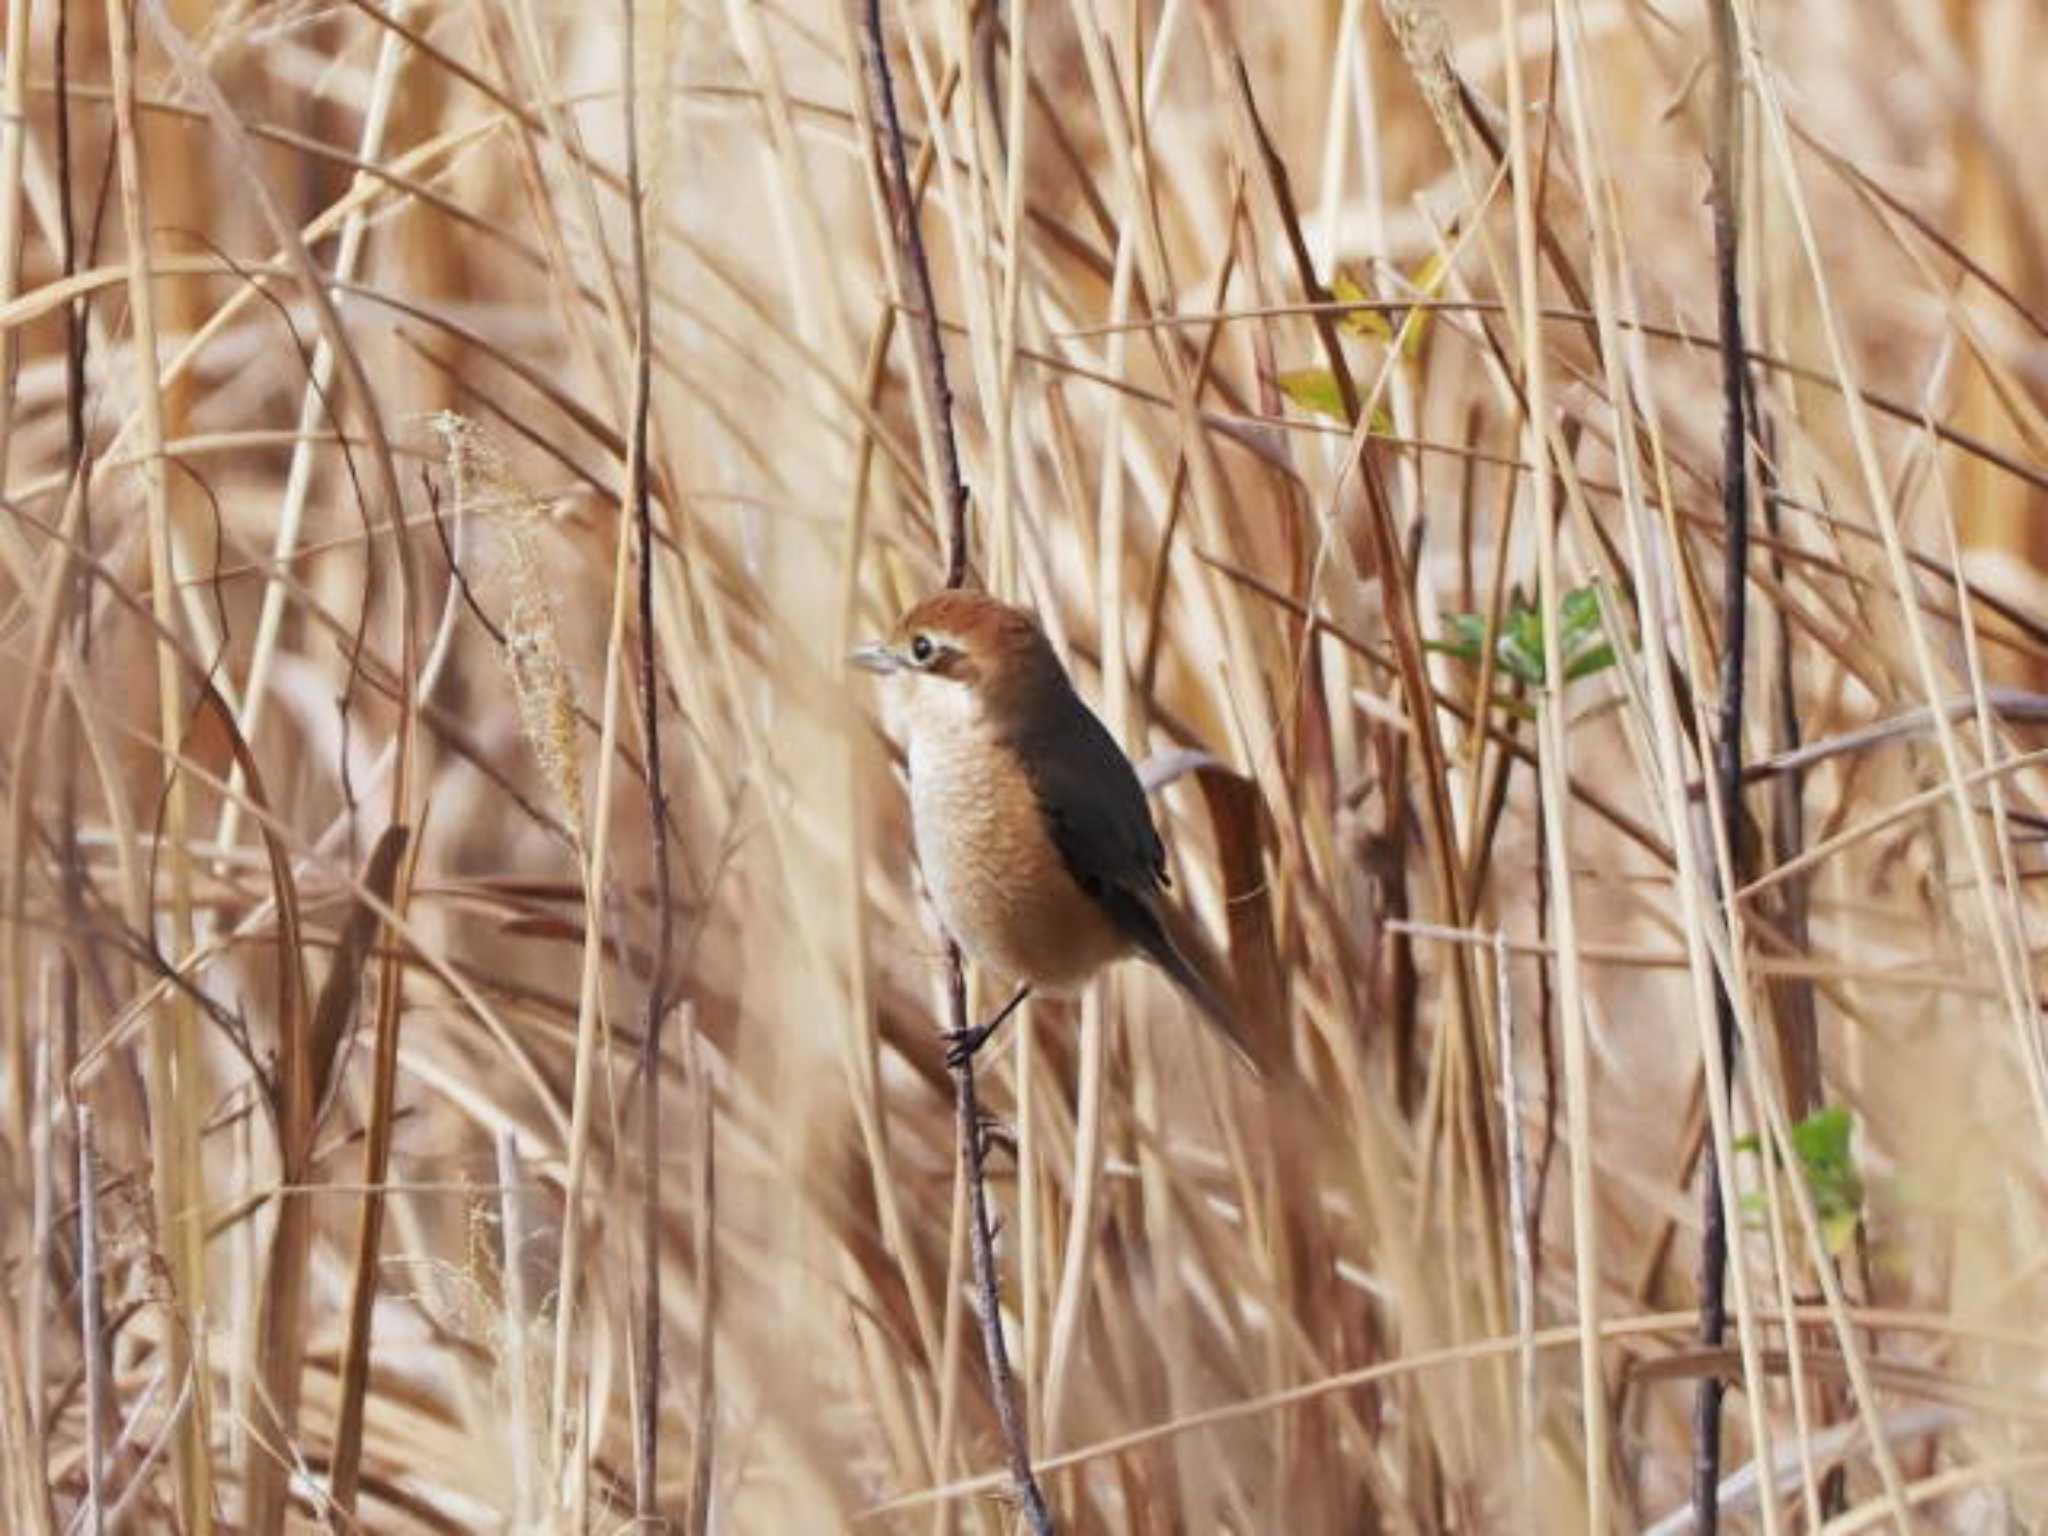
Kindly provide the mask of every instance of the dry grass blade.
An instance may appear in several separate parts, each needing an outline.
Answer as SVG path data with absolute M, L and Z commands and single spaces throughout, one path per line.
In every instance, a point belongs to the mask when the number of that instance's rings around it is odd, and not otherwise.
M 279 1030 L 276 1076 L 268 1085 L 268 1108 L 277 1140 L 280 1184 L 294 1192 L 305 1178 L 310 1160 L 318 1086 L 327 1074 L 314 1068 L 314 1022 L 327 1007 L 309 1015 L 299 899 L 289 853 L 276 831 L 261 773 L 224 700 L 209 688 L 203 697 L 232 752 L 264 844 L 276 913 L 277 979 L 274 1016 Z M 258 1306 L 256 1377 L 272 1415 L 252 1444 L 243 1472 L 245 1507 L 250 1525 L 263 1530 L 281 1520 L 285 1464 L 276 1447 L 291 1447 L 296 1435 L 300 1369 L 304 1347 L 305 1278 L 309 1244 L 303 1199 L 290 1192 L 281 1197 L 264 1292 Z
M 387 953 L 379 968 L 372 1036 L 373 1068 L 363 1146 L 361 1183 L 366 1191 L 359 1217 L 329 1493 L 336 1521 L 345 1521 L 354 1514 L 360 1472 L 372 1343 L 373 1311 L 378 1291 L 388 1175 L 395 1112 L 402 967 L 394 954 L 398 925 L 387 912 L 402 920 L 408 901 L 405 855 L 410 837 L 405 827 L 387 827 L 372 858 L 373 875 L 380 859 L 389 866 L 387 893 L 381 892 L 375 915 Z M 326 986 L 307 1043 L 307 1088 L 311 1086 L 310 1066 L 334 1020 L 327 1017 L 324 1006 L 332 995 L 337 1013 L 360 981 L 359 975 Z M 418 844 L 410 844 L 416 861 Z M 287 1209 L 304 1201 L 287 1201 Z M 303 1149 L 286 1155 L 304 1156 Z
M 207 1407 L 211 1392 L 201 1311 L 205 1261 L 198 1223 L 204 1199 L 198 1150 L 198 1023 L 191 997 L 181 989 L 172 995 L 167 1019 L 152 1033 L 149 1067 L 158 1215 L 174 1289 L 168 1358 L 178 1394 L 174 1452 L 180 1520 L 196 1536 L 210 1532 L 214 1510 Z M 125 4 L 109 0 L 106 11 L 114 99 L 123 226 L 128 246 L 130 291 L 138 378 L 152 609 L 160 629 L 176 623 L 172 577 L 170 507 L 161 450 L 165 438 L 149 245 L 150 231 L 134 108 L 133 64 L 136 46 Z M 188 790 L 177 766 L 185 731 L 177 653 L 162 634 L 156 649 L 159 727 L 165 748 L 163 826 L 168 848 L 170 942 L 174 958 L 190 953 L 194 943 Z
M 257 821 L 271 855 L 276 886 L 281 951 L 289 938 L 292 952 L 280 954 L 280 992 L 296 1004 L 278 1009 L 281 1035 L 272 1111 L 278 1141 L 280 1197 L 256 1328 L 259 1382 L 266 1414 L 251 1434 L 243 1474 L 246 1521 L 255 1529 L 267 1529 L 282 1518 L 287 1475 L 296 1454 L 302 1368 L 306 1346 L 306 1284 L 310 1256 L 314 1138 L 332 1085 L 335 1065 L 354 1023 L 381 910 L 393 904 L 400 863 L 410 839 L 406 827 L 390 827 L 379 837 L 362 877 L 363 896 L 354 902 L 315 1005 L 305 1011 L 296 891 L 266 814 Z M 237 735 L 238 754 L 252 806 L 267 814 L 259 773 Z M 345 1379 L 342 1419 L 347 1422 L 350 1385 Z
M 105 1529 L 106 1452 L 101 1428 L 109 1422 L 105 1354 L 99 1346 L 105 1323 L 101 1286 L 98 1205 L 99 1170 L 91 1105 L 78 1105 L 76 1133 L 79 1161 L 79 1200 L 80 1332 L 85 1345 L 84 1388 L 85 1530 L 92 1536 L 101 1536 Z

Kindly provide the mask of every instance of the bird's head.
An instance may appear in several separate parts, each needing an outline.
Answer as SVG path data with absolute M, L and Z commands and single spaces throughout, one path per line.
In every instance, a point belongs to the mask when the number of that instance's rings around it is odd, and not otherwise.
M 1065 688 L 1065 672 L 1035 620 L 1025 612 L 979 592 L 945 591 L 919 602 L 899 619 L 887 640 L 862 646 L 848 658 L 853 665 L 890 678 L 910 720 L 951 717 L 975 707 L 998 714 L 1032 705 L 1047 687 Z

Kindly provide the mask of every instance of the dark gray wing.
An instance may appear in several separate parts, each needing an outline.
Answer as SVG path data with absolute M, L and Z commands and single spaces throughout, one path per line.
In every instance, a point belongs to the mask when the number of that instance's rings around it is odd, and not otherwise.
M 1266 1071 L 1229 998 L 1176 941 L 1161 887 L 1168 882 L 1164 848 L 1152 821 L 1145 793 L 1132 764 L 1099 720 L 1069 688 L 1063 709 L 1040 712 L 1040 722 L 1012 733 L 1011 744 L 1019 754 L 1053 842 L 1077 884 L 1148 959 L 1159 966 L 1221 1033 L 1241 1058 L 1258 1073 Z
M 1060 708 L 1036 710 L 1038 720 L 1013 732 L 1011 744 L 1023 765 L 1052 838 L 1073 878 L 1089 896 L 1108 907 L 1113 891 L 1141 895 L 1155 891 L 1165 879 L 1165 856 L 1140 783 L 1131 763 L 1098 719 L 1069 688 Z

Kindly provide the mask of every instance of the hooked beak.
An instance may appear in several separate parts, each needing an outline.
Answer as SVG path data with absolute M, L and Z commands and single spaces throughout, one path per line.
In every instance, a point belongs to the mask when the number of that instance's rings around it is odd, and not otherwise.
M 850 653 L 847 659 L 852 666 L 880 675 L 887 675 L 900 670 L 901 663 L 897 656 L 885 645 L 880 643 L 870 643 L 859 647 Z

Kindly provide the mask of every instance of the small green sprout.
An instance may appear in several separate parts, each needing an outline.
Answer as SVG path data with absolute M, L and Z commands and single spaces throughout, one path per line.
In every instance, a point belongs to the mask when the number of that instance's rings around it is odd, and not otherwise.
M 1853 1120 L 1847 1107 L 1829 1104 L 1791 1127 L 1792 1148 L 1801 1166 L 1820 1222 L 1823 1245 L 1831 1257 L 1844 1253 L 1853 1240 L 1863 1210 L 1864 1186 L 1853 1152 Z M 1761 1217 L 1766 1204 L 1760 1192 L 1743 1196 L 1742 1209 L 1751 1217 Z M 1761 1141 L 1755 1134 L 1738 1138 L 1733 1145 L 1738 1152 L 1761 1153 Z
M 1566 594 L 1560 602 L 1560 648 L 1567 682 L 1595 674 L 1615 663 L 1614 647 L 1602 635 L 1597 592 L 1588 585 Z M 1541 687 L 1545 680 L 1544 620 L 1540 608 L 1517 599 L 1503 615 L 1495 646 L 1495 664 L 1506 675 L 1530 687 Z M 1487 629 L 1487 616 L 1482 613 L 1451 613 L 1444 617 L 1450 639 L 1426 642 L 1429 649 L 1455 656 L 1475 666 L 1479 665 Z
M 1351 272 L 1340 268 L 1330 282 L 1330 296 L 1341 304 L 1360 306 L 1341 313 L 1339 324 L 1347 333 L 1391 347 L 1398 341 L 1404 357 L 1413 362 L 1419 355 L 1435 311 L 1425 308 L 1384 310 Z M 1412 275 L 1403 280 L 1403 286 L 1425 301 L 1438 298 L 1449 271 L 1446 247 L 1430 251 Z

